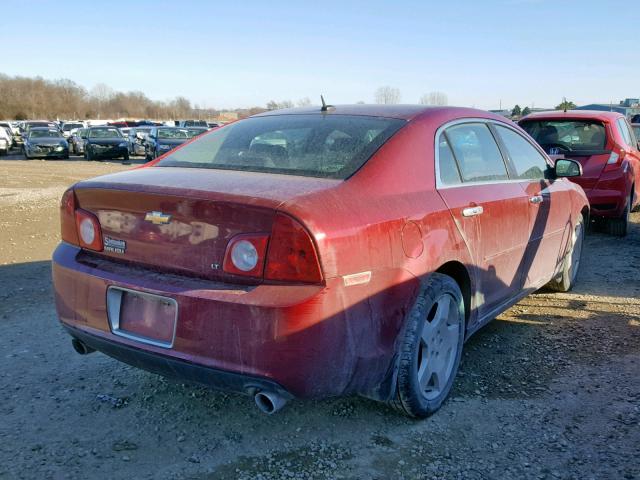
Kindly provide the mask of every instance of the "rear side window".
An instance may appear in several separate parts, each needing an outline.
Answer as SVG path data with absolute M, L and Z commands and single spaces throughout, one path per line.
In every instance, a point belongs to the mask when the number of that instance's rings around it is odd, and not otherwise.
M 617 122 L 618 129 L 622 136 L 624 141 L 625 142 L 627 146 L 632 146 L 632 139 L 631 134 L 628 129 L 627 126 L 626 121 L 622 118 L 618 118 L 616 124 Z
M 507 180 L 508 176 L 503 159 L 493 136 L 486 124 L 464 124 L 451 127 L 445 131 L 458 164 L 463 182 L 477 182 L 501 180 Z
M 162 167 L 189 167 L 275 173 L 326 178 L 346 179 L 354 173 L 395 133 L 405 124 L 406 120 L 377 117 L 337 115 L 273 115 L 250 118 L 228 125 L 201 137 L 180 149 L 171 153 L 156 165 Z
M 444 134 L 441 134 L 439 140 L 438 150 L 439 170 L 440 180 L 443 185 L 456 185 L 461 183 L 461 178 L 456 162 L 449 144 Z
M 516 178 L 536 180 L 544 178 L 547 167 L 546 159 L 524 138 L 516 132 L 508 128 L 498 125 L 494 125 L 504 145 L 515 170 Z

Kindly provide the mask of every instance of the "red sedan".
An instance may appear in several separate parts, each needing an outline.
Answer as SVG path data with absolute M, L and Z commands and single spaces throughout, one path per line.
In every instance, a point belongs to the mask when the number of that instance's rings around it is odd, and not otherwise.
M 458 368 L 464 341 L 482 326 L 523 297 L 546 284 L 564 292 L 572 287 L 579 267 L 588 203 L 581 188 L 563 177 L 580 175 L 579 163 L 560 159 L 555 165 L 523 130 L 502 117 L 471 109 L 365 105 L 275 111 L 242 120 L 205 134 L 143 167 L 79 182 L 64 194 L 61 207 L 62 242 L 53 255 L 53 274 L 58 314 L 79 354 L 98 350 L 130 364 L 156 372 L 252 395 L 262 411 L 275 412 L 289 399 L 358 394 L 389 403 L 410 416 L 423 417 L 437 410 L 449 393 Z
M 531 114 L 520 121 L 520 126 L 524 129 L 549 153 L 577 160 L 582 164 L 584 174 L 574 181 L 583 187 L 590 202 L 592 219 L 605 221 L 610 234 L 624 237 L 628 230 L 630 212 L 640 204 L 640 154 L 638 141 L 634 132 L 624 115 L 614 112 L 575 110 L 566 112 L 543 112 Z

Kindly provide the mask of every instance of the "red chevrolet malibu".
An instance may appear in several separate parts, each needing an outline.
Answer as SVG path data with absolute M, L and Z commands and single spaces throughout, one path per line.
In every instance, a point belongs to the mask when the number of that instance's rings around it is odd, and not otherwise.
M 357 394 L 387 402 L 410 416 L 423 417 L 437 410 L 449 393 L 458 368 L 464 341 L 487 322 L 529 293 L 547 284 L 558 290 L 570 289 L 578 271 L 588 204 L 582 188 L 563 177 L 581 175 L 578 162 L 559 159 L 555 165 L 524 131 L 504 118 L 473 109 L 359 105 L 274 111 L 246 119 L 210 132 L 140 168 L 79 182 L 63 195 L 61 207 L 62 241 L 53 255 L 53 274 L 58 314 L 79 354 L 98 350 L 123 361 L 148 370 L 251 395 L 262 410 L 271 414 L 291 399 Z
M 584 174 L 574 181 L 582 186 L 590 202 L 591 218 L 604 221 L 610 233 L 614 235 L 623 236 L 627 234 L 630 212 L 640 204 L 640 154 L 638 141 L 633 130 L 624 115 L 614 112 L 575 110 L 564 112 L 543 112 L 531 114 L 520 121 L 520 126 L 528 132 L 543 148 L 547 153 L 559 155 L 576 160 L 582 164 Z

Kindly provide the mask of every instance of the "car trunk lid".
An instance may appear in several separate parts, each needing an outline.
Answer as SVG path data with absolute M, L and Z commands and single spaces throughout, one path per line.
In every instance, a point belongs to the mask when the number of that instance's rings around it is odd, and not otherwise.
M 99 219 L 105 243 L 105 250 L 100 255 L 160 270 L 182 273 L 213 279 L 224 279 L 228 277 L 221 269 L 228 241 L 237 234 L 254 233 L 270 233 L 277 208 L 283 203 L 306 194 L 333 187 L 341 181 L 274 174 L 187 168 L 151 167 L 112 174 L 76 184 L 75 192 L 79 207 L 95 214 Z

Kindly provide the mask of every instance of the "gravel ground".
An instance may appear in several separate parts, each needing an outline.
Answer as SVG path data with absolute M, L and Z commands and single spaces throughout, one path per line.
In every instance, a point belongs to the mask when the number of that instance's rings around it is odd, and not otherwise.
M 226 394 L 170 380 L 126 366 L 99 353 L 87 356 L 76 355 L 57 321 L 52 300 L 49 257 L 58 240 L 58 200 L 66 187 L 79 179 L 126 168 L 118 162 L 54 161 L 22 161 L 15 157 L 0 157 L 0 350 L 3 365 L 0 375 L 0 478 L 102 478 L 271 479 L 294 478 L 323 479 L 482 479 L 486 478 L 585 479 L 640 479 L 640 214 L 634 214 L 630 236 L 622 240 L 594 232 L 587 238 L 578 286 L 569 294 L 538 292 L 519 303 L 473 337 L 466 345 L 461 370 L 450 399 L 439 413 L 424 421 L 412 421 L 377 403 L 357 397 L 314 402 L 293 402 L 275 416 L 261 415 L 248 397 Z

